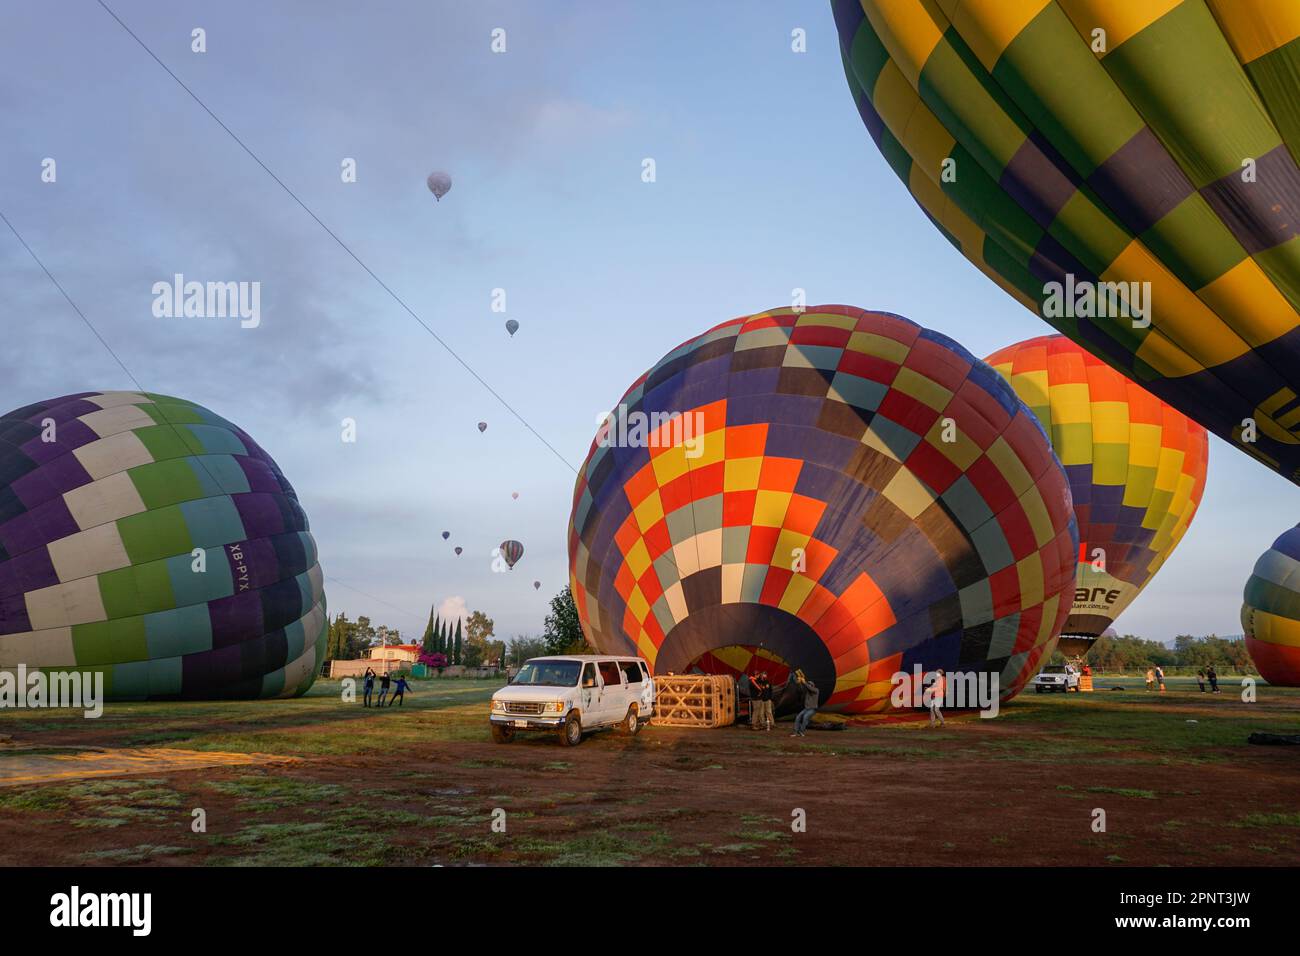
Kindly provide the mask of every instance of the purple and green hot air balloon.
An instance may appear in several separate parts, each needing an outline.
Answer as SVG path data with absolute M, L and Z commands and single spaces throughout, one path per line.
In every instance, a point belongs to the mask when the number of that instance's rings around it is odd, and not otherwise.
M 245 699 L 299 696 L 311 686 L 324 659 L 327 623 L 322 573 L 306 515 L 290 483 L 270 456 L 237 426 L 194 402 L 151 393 L 86 392 L 23 407 L 0 417 L 0 669 L 99 672 L 109 699 Z

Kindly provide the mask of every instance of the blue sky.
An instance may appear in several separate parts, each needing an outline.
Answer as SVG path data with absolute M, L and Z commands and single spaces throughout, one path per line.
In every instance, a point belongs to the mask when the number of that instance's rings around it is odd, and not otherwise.
M 499 3 L 227 4 L 106 0 L 116 13 L 273 172 L 560 453 L 560 461 L 407 315 L 94 0 L 12 8 L 0 42 L 0 208 L 146 388 L 199 401 L 244 427 L 280 462 L 308 510 L 327 576 L 330 607 L 418 632 L 432 602 L 459 601 L 494 618 L 498 637 L 539 630 L 549 597 L 567 581 L 565 534 L 574 479 L 600 413 L 669 348 L 722 320 L 789 303 L 792 288 L 806 288 L 809 303 L 839 302 L 897 312 L 952 336 L 978 355 L 1051 329 L 991 284 L 932 228 L 871 144 L 847 92 L 826 2 Z M 1238 634 L 1241 588 L 1256 558 L 1297 516 L 1295 487 L 1214 438 L 1204 505 L 1176 554 L 1118 623 L 1119 630 L 1165 640 L 1180 632 Z M 7 230 L 0 233 L 0 276 L 8 307 L 0 366 L 0 405 L 7 409 L 78 390 L 134 387 Z M 262 326 L 243 330 L 235 320 L 155 319 L 150 288 L 178 272 L 190 279 L 261 282 Z M 527 553 L 511 574 L 491 573 L 490 549 L 507 536 L 523 541 Z M 453 174 L 453 191 L 436 204 L 423 181 L 437 167 Z M 39 181 L 44 157 L 58 161 L 58 183 Z M 357 444 L 340 441 L 342 418 L 357 420 Z M 190 52 L 192 28 L 206 29 L 208 52 Z M 357 160 L 358 182 L 339 181 L 343 158 Z M 506 289 L 508 314 L 490 311 L 494 288 Z M 792 29 L 807 30 L 807 53 L 790 51 Z M 506 30 L 507 53 L 490 52 L 491 30 Z M 657 182 L 641 182 L 643 158 L 656 160 Z M 513 340 L 502 327 L 508 317 L 522 324 Z

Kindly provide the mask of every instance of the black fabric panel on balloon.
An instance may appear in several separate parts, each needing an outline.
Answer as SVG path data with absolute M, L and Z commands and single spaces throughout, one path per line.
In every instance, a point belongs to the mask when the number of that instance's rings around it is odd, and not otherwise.
M 994 636 L 994 622 L 988 622 L 967 628 L 962 635 L 959 663 L 963 666 L 972 663 L 982 663 L 986 658 Z
M 783 363 L 786 350 L 786 345 L 782 345 L 740 350 L 736 352 L 731 364 L 731 370 L 733 374 L 755 369 L 779 367 Z
M 0 485 L 7 486 L 19 478 L 31 472 L 37 468 L 38 464 L 24 454 L 17 452 L 0 457 Z
M 262 603 L 264 633 L 287 626 L 302 617 L 307 609 L 302 607 L 301 591 L 296 579 L 290 578 L 261 589 L 258 593 Z
M 284 634 L 282 630 L 278 630 L 267 635 L 265 639 L 250 640 L 237 645 L 240 653 L 240 676 L 242 680 L 249 680 L 260 677 L 275 667 L 267 667 L 267 643 L 272 640 L 275 635 L 279 635 L 282 645 L 287 648 L 287 644 L 284 640 Z
M 959 599 L 956 594 L 950 594 L 929 605 L 929 614 L 932 631 L 937 634 L 961 628 L 962 624 L 962 613 Z
M 682 579 L 682 588 L 689 613 L 701 608 L 720 603 L 722 599 L 722 589 L 721 566 L 712 566 Z
M 937 500 L 918 517 L 916 523 L 921 532 L 926 536 L 943 559 L 958 589 L 977 583 L 987 576 L 981 560 L 955 518 L 941 499 Z
M 308 569 L 307 551 L 303 540 L 296 534 L 285 534 L 272 537 L 272 542 L 277 558 L 280 578 L 284 578 L 301 574 Z
M 610 448 L 588 475 L 588 487 L 592 496 L 596 498 L 615 467 L 615 450 Z
M 781 394 L 797 395 L 820 398 L 826 396 L 831 379 L 835 376 L 834 370 L 822 370 L 814 368 L 794 367 L 783 367 L 780 374 L 776 391 Z

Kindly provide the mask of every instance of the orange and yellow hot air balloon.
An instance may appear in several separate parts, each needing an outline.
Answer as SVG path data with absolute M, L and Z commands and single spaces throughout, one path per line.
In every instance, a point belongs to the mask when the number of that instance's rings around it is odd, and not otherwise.
M 1199 505 L 1205 484 L 1208 453 L 1207 430 L 1060 334 L 1031 339 L 995 352 L 985 360 L 1009 381 L 1022 401 L 1032 409 L 1044 427 L 1069 479 L 1081 541 L 1074 605 L 1061 634 L 1060 648 L 1069 655 L 1084 653 L 1140 592 L 1179 543 Z

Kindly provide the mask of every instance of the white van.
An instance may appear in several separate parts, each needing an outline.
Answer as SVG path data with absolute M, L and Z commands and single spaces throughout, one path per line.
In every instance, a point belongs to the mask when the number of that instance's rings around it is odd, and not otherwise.
M 509 743 L 518 731 L 556 731 L 564 744 L 572 746 L 580 743 L 584 732 L 613 726 L 632 736 L 654 713 L 655 689 L 648 665 L 641 658 L 600 655 L 563 655 L 530 659 L 520 669 L 508 685 L 494 694 L 491 703 L 490 725 L 493 738 L 498 743 Z

